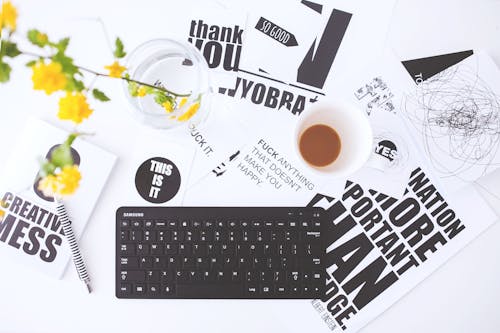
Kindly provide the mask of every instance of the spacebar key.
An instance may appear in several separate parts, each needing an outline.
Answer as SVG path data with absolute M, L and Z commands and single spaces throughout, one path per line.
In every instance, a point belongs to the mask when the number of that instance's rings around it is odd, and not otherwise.
M 216 298 L 244 298 L 243 289 L 244 285 L 240 284 L 176 284 L 176 296 L 180 298 Z

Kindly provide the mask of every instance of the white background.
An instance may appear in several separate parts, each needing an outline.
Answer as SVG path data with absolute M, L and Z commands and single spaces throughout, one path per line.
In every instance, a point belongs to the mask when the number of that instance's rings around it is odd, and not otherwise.
M 304 301 L 195 301 L 119 300 L 114 297 L 114 283 L 115 211 L 125 199 L 120 197 L 120 186 L 126 172 L 119 161 L 81 241 L 81 248 L 93 279 L 94 293 L 86 296 L 73 268 L 69 269 L 63 280 L 55 281 L 24 268 L 0 263 L 0 332 L 281 332 L 317 332 L 325 327 L 312 310 L 303 315 Z M 361 332 L 469 332 L 492 333 L 500 331 L 500 261 L 500 225 L 495 225 Z M 395 10 L 387 43 L 403 59 L 483 47 L 500 65 L 500 2 L 483 0 L 400 0 Z M 65 18 L 102 16 L 112 35 L 126 32 L 124 38 L 129 49 L 152 37 L 183 36 L 183 15 L 206 1 L 37 1 L 17 0 L 20 13 L 20 32 L 36 26 L 60 37 L 71 32 L 74 22 L 65 26 Z M 1 144 L 0 165 L 5 162 L 11 143 L 30 113 L 56 123 L 57 97 L 31 91 L 30 71 L 22 65 L 24 59 L 17 59 L 11 82 L 0 87 L 0 122 Z M 115 100 L 108 104 L 95 105 L 96 112 L 83 129 L 97 132 L 89 140 L 118 155 L 120 159 L 126 159 L 128 150 L 133 144 L 138 125 L 128 115 L 119 83 L 103 80 L 98 85 Z M 71 49 L 79 63 L 95 67 L 111 61 L 104 39 L 97 25 L 87 22 L 89 28 L 74 37 L 79 46 Z M 249 9 L 254 6 L 264 5 L 266 1 L 227 1 L 231 6 Z M 491 202 L 498 209 L 500 202 Z M 500 176 L 496 181 L 500 190 Z

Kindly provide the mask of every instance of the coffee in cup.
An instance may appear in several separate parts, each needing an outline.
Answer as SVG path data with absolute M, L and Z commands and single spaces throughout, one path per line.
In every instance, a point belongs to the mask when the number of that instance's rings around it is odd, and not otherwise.
M 328 100 L 315 103 L 311 108 L 306 110 L 300 115 L 295 132 L 294 143 L 301 160 L 310 168 L 322 174 L 332 176 L 348 176 L 362 167 L 370 156 L 373 139 L 372 130 L 367 116 L 362 110 L 348 103 L 337 101 Z
M 325 124 L 315 124 L 304 130 L 299 139 L 299 147 L 300 153 L 305 161 L 315 167 L 326 167 L 335 161 L 341 153 L 342 145 L 340 137 L 336 130 Z

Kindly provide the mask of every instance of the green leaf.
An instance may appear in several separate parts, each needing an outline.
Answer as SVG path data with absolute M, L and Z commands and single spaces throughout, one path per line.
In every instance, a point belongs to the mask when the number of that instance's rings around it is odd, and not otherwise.
M 166 95 L 162 94 L 156 94 L 154 98 L 154 100 L 157 104 L 161 105 L 166 102 L 168 101 L 168 97 Z
M 123 43 L 120 38 L 116 38 L 115 43 L 115 49 L 113 53 L 116 58 L 122 58 L 126 56 L 126 52 L 124 51 L 124 47 Z
M 1 44 L 0 53 L 0 57 L 5 56 L 13 58 L 17 56 L 21 53 L 17 47 L 17 44 L 14 43 L 10 41 L 4 40 Z
M 11 67 L 8 64 L 0 61 L 0 83 L 4 83 L 10 80 Z
M 47 160 L 42 160 L 40 166 L 39 176 L 41 177 L 45 177 L 49 175 L 53 175 L 55 173 L 56 167 L 54 164 Z
M 45 33 L 41 33 L 38 29 L 32 29 L 28 31 L 27 36 L 28 40 L 33 44 L 40 47 L 43 47 L 49 44 L 49 41 L 47 36 Z
M 55 46 L 59 52 L 64 53 L 69 45 L 70 39 L 71 38 L 68 37 L 61 39 Z
M 73 159 L 71 153 L 71 145 L 70 143 L 69 145 L 67 140 L 66 142 L 60 145 L 56 148 L 53 151 L 51 155 L 51 159 L 50 161 L 54 166 L 62 168 L 67 165 L 73 165 Z
M 73 76 L 67 78 L 67 83 L 65 89 L 66 91 L 73 92 L 80 92 L 84 90 L 85 88 L 84 83 Z
M 157 89 L 149 86 L 143 86 L 145 90 L 146 94 L 151 94 L 155 92 L 156 90 L 157 92 Z
M 137 83 L 129 81 L 128 84 L 128 88 L 129 94 L 133 97 L 137 97 L 138 93 L 138 89 L 139 87 Z
M 92 92 L 94 98 L 100 101 L 105 102 L 110 101 L 110 98 L 103 92 L 97 89 L 93 89 Z
M 33 61 L 30 61 L 27 63 L 26 64 L 27 67 L 31 67 L 35 65 L 36 65 L 37 61 L 35 60 L 31 60 Z
M 82 134 L 79 133 L 71 133 L 66 140 L 64 144 L 71 146 L 76 138 Z
M 64 52 L 57 52 L 52 58 L 52 60 L 61 64 L 63 72 L 71 76 L 75 74 L 79 73 L 79 69 L 74 65 L 73 60 L 73 59 L 65 55 Z

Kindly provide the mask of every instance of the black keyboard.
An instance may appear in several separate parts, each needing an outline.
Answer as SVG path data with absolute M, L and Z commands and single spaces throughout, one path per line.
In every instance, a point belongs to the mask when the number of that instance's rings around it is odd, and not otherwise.
M 311 299 L 321 297 L 325 283 L 323 256 L 325 252 L 320 237 L 324 210 L 315 208 L 229 207 L 123 207 L 117 210 L 116 229 L 116 296 L 120 298 L 216 298 L 239 299 L 255 298 L 288 299 Z

